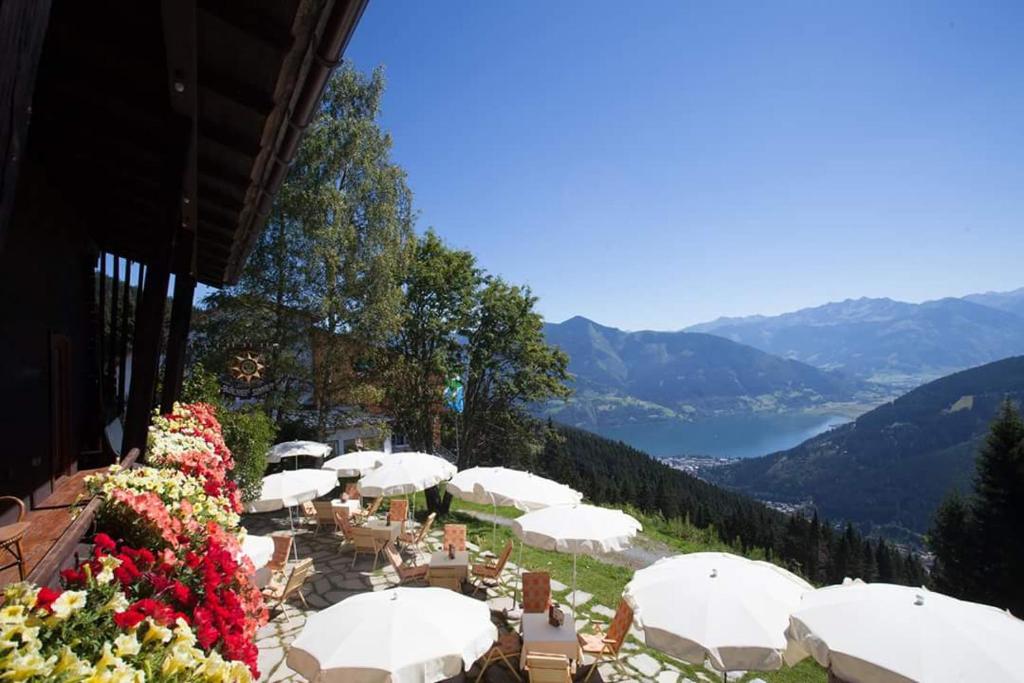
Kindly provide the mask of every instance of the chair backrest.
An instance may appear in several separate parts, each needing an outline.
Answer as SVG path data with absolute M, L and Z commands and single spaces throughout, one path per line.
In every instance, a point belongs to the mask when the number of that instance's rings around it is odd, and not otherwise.
M 450 546 L 454 546 L 455 550 L 460 551 L 466 550 L 466 543 L 467 527 L 463 524 L 446 524 L 444 528 L 444 535 L 443 537 L 444 549 L 448 549 Z
M 523 601 L 522 607 L 524 612 L 544 612 L 549 608 L 551 591 L 549 572 L 525 572 L 522 578 Z
M 0 501 L 8 501 L 18 507 L 19 513 L 16 522 L 23 522 L 27 513 L 25 503 L 20 499 L 13 496 L 0 496 Z
M 344 491 L 349 499 L 359 500 L 360 496 L 359 490 L 357 484 L 353 482 L 351 482 L 347 484 L 346 483 Z
M 429 532 L 436 518 L 436 513 L 430 513 L 422 526 L 421 526 L 416 538 L 416 543 L 420 543 L 426 536 Z
M 343 535 L 347 538 L 352 539 L 352 534 L 353 526 L 350 519 L 350 511 L 347 507 L 341 506 L 336 508 L 335 508 L 333 512 L 336 525 L 342 530 Z
M 616 655 L 621 647 L 633 621 L 633 610 L 623 598 L 619 604 L 614 617 L 611 622 L 606 633 L 606 638 L 615 642 L 611 648 Z
M 322 521 L 334 521 L 334 507 L 330 501 L 313 501 L 312 503 L 316 512 L 317 518 Z
M 505 566 L 513 550 L 513 542 L 509 540 L 498 559 L 495 565 L 495 569 L 500 572 Z
M 292 570 L 284 589 L 282 595 L 286 598 L 298 589 L 300 589 L 308 577 L 313 572 L 314 567 L 312 558 L 307 558 L 297 563 Z
M 377 549 L 376 538 L 372 529 L 364 527 L 353 527 L 351 530 L 351 539 L 356 548 L 365 549 Z
M 378 497 L 374 499 L 367 511 L 367 515 L 370 516 L 374 515 L 377 512 L 381 505 L 384 497 Z
M 302 510 L 305 516 L 313 518 L 317 517 L 317 511 L 312 501 L 306 501 L 301 504 Z
M 383 546 L 383 551 L 393 568 L 401 575 L 404 568 L 404 563 L 397 549 L 391 541 L 389 541 Z
M 571 681 L 570 664 L 568 658 L 563 654 L 552 654 L 536 652 L 527 653 L 527 662 L 526 666 L 529 674 L 530 683 L 561 683 Z
M 283 570 L 287 563 L 292 544 L 292 537 L 289 535 L 271 535 L 274 545 L 274 549 L 272 557 L 268 565 L 272 569 Z
M 408 516 L 408 501 L 405 499 L 395 499 L 390 502 L 388 514 L 388 519 L 395 522 L 402 522 L 406 520 Z

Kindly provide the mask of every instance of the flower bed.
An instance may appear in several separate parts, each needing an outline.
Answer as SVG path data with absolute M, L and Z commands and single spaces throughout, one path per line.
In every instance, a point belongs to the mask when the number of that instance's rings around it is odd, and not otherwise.
M 253 565 L 241 551 L 240 504 L 237 488 L 228 476 L 234 464 L 211 407 L 204 404 L 176 405 L 171 413 L 154 419 L 147 446 L 147 467 L 125 470 L 112 466 L 107 473 L 87 478 L 87 490 L 101 499 L 92 558 L 61 574 L 63 591 L 21 583 L 8 587 L 0 614 L 0 679 L 22 681 L 247 681 L 257 676 L 255 634 L 268 617 L 259 591 L 253 583 Z

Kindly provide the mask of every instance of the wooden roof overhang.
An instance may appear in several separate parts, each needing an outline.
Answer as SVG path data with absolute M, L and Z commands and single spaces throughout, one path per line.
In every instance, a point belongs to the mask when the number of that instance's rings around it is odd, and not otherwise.
M 307 124 L 313 118 L 325 85 L 365 7 L 366 0 L 152 0 L 55 1 L 36 81 L 29 148 L 58 194 L 70 200 L 100 249 L 146 264 L 170 258 L 172 272 L 193 275 L 200 282 L 217 287 L 236 282 L 263 225 Z

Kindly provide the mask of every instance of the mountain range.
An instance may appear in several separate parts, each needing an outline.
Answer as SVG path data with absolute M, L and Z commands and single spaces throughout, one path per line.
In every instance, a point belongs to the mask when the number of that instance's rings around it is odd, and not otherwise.
M 583 317 L 574 317 L 560 324 L 545 324 L 545 339 L 568 353 L 575 392 L 570 401 L 547 404 L 542 412 L 566 424 L 594 427 L 649 420 L 694 419 L 715 415 L 762 411 L 780 412 L 805 409 L 830 402 L 851 400 L 864 386 L 839 373 L 819 369 L 799 361 L 783 358 L 715 335 L 687 332 L 627 332 L 598 324 Z
M 1024 292 L 1024 288 L 1012 292 L 969 295 L 961 299 L 948 298 L 916 304 L 884 298 L 851 299 L 774 316 L 754 316 L 739 318 L 724 318 L 690 327 L 685 331 L 714 334 L 783 357 L 800 361 L 822 369 L 839 371 L 858 379 L 901 389 L 911 388 L 936 377 L 1024 352 Z
M 1001 401 L 1008 397 L 1020 404 L 1024 397 L 1024 355 L 962 371 L 926 384 L 845 424 L 812 438 L 794 448 L 763 457 L 753 458 L 703 471 L 709 480 L 756 497 L 790 503 L 809 503 L 828 518 L 852 521 L 866 531 L 877 531 L 892 537 L 910 537 L 925 532 L 941 499 L 953 488 L 966 488 L 974 471 L 974 459 Z

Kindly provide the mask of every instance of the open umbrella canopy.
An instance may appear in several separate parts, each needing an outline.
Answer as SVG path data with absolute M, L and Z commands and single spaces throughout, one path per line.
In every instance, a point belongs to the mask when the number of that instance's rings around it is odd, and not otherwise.
M 887 584 L 866 584 L 858 581 L 824 588 L 805 594 L 798 609 L 792 615 L 787 633 L 792 645 L 785 655 L 791 664 L 809 655 L 844 681 L 851 683 L 905 683 L 910 680 L 943 683 L 957 681 L 1024 681 L 1020 656 L 1024 649 L 1024 622 L 997 608 L 960 600 L 925 589 Z
M 743 670 L 775 670 L 782 666 L 787 643 L 785 635 L 790 613 L 800 605 L 801 596 L 814 588 L 798 576 L 771 563 L 751 560 L 727 553 L 703 552 L 665 558 L 636 572 L 624 592 L 624 598 L 633 609 L 636 621 L 643 626 L 647 646 L 694 664 L 703 664 L 707 658 L 720 671 Z
M 618 510 L 582 504 L 549 507 L 525 514 L 514 520 L 512 526 L 515 535 L 528 545 L 542 549 L 568 553 L 596 554 L 619 551 L 625 548 L 642 528 L 641 524 L 634 518 Z
M 335 471 L 337 478 L 350 477 L 360 477 L 377 468 L 389 454 L 379 451 L 354 451 L 330 459 L 324 462 L 320 468 Z
M 302 631 L 292 644 L 287 657 L 287 665 L 310 681 L 357 683 L 429 683 L 458 675 L 486 652 L 497 637 L 487 604 L 444 588 L 400 588 L 357 594 L 309 617 Z
M 368 497 L 405 495 L 414 493 L 436 485 L 451 478 L 457 471 L 455 466 L 442 458 L 424 453 L 403 453 L 389 455 L 382 459 L 381 467 L 362 477 L 358 484 L 360 494 Z
M 555 505 L 569 505 L 579 503 L 582 499 L 581 493 L 555 481 L 527 472 L 499 467 L 474 467 L 457 473 L 446 486 L 446 490 L 461 499 L 476 503 L 515 507 L 527 512 Z
M 260 497 L 245 504 L 247 512 L 268 512 L 296 506 L 303 502 L 325 495 L 337 486 L 337 476 L 331 471 L 319 469 L 288 470 L 264 477 Z
M 268 464 L 274 464 L 279 463 L 282 459 L 306 456 L 313 457 L 325 457 L 330 454 L 332 449 L 329 445 L 312 441 L 290 441 L 274 445 L 267 453 L 267 460 Z
M 264 536 L 251 534 L 247 534 L 241 544 L 241 552 L 251 560 L 255 569 L 259 569 L 263 567 L 272 559 L 275 546 L 272 536 Z

